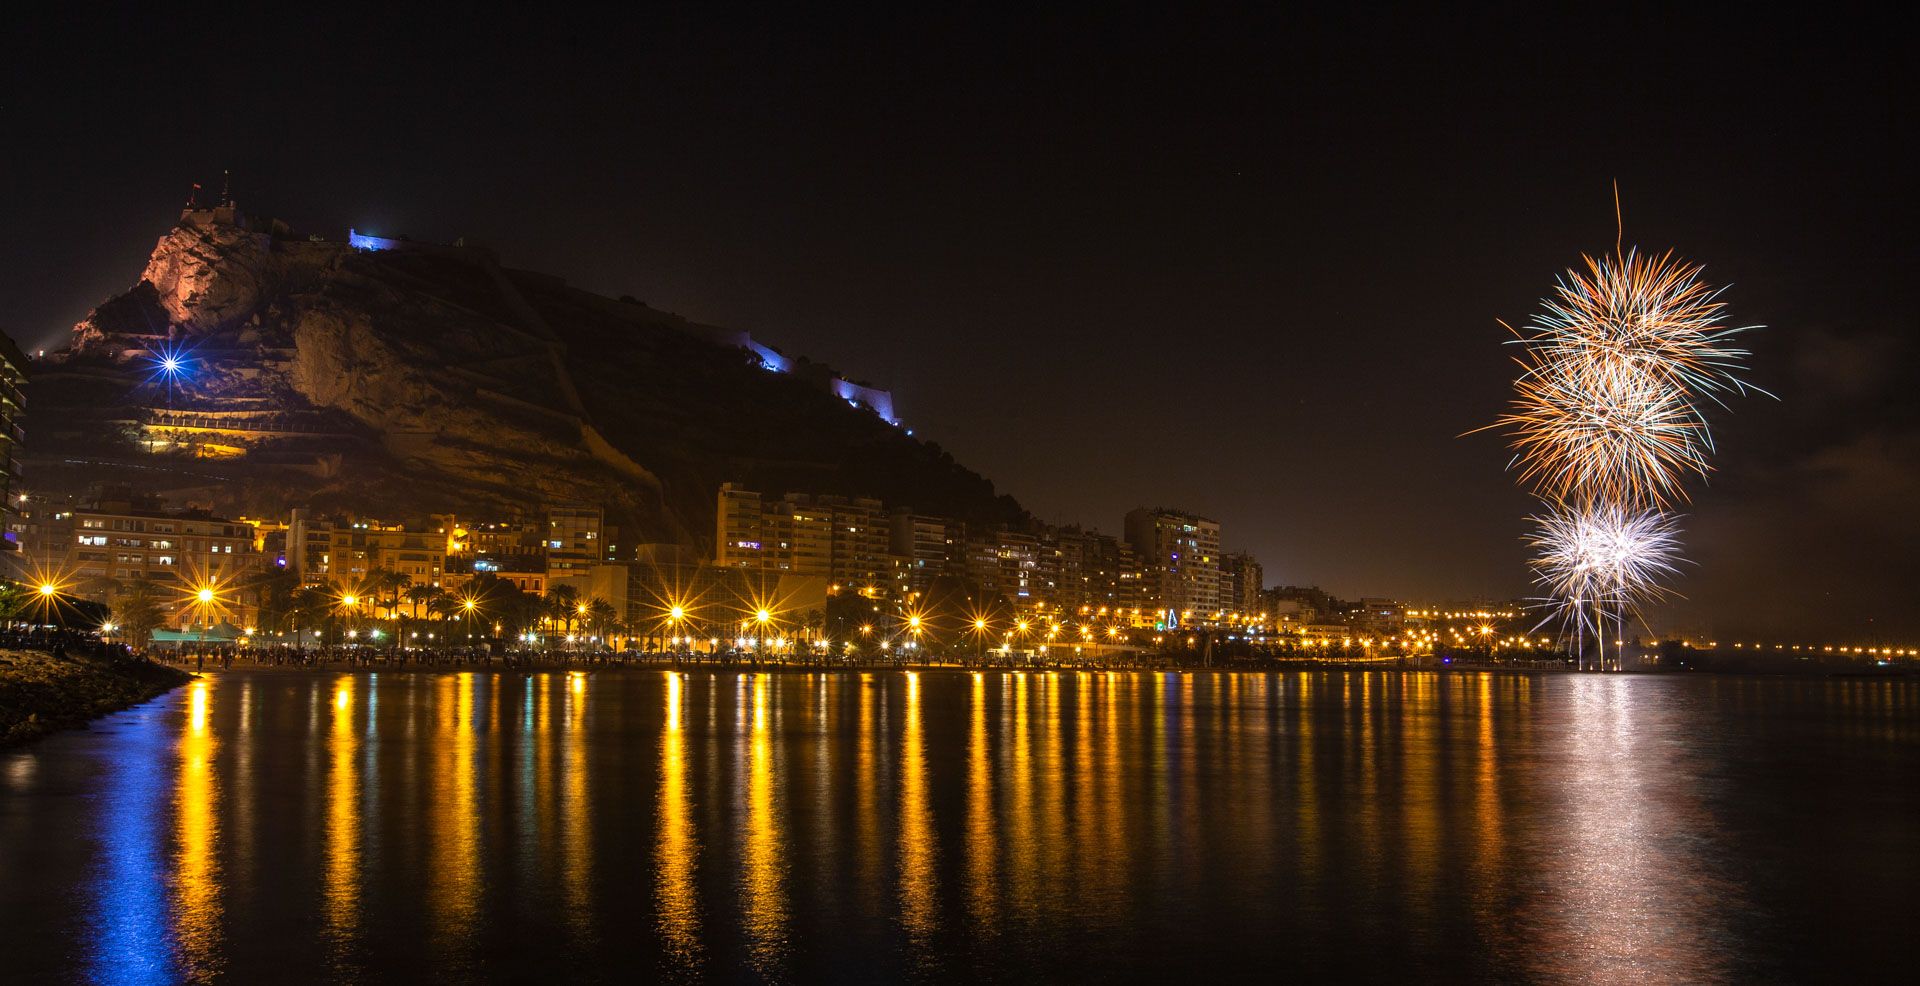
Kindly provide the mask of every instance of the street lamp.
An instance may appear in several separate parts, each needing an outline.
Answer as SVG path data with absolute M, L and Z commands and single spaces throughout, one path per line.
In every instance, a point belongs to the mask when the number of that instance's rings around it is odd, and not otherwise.
M 340 602 L 341 608 L 345 611 L 349 630 L 351 632 L 354 611 L 359 603 L 359 597 L 351 592 L 341 595 Z
M 754 615 L 754 621 L 759 627 L 754 640 L 754 646 L 757 653 L 761 652 L 766 638 L 768 625 L 772 622 L 773 615 L 768 608 L 758 608 Z

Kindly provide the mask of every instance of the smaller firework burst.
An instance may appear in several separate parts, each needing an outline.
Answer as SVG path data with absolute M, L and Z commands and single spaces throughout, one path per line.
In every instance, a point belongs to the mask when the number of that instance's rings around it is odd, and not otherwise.
M 1573 508 L 1564 506 L 1531 518 L 1537 529 L 1527 540 L 1536 553 L 1534 560 L 1535 580 L 1547 594 L 1548 618 L 1561 617 L 1570 635 L 1603 639 L 1610 624 L 1616 627 L 1643 605 L 1669 595 L 1664 581 L 1678 573 L 1679 549 L 1677 518 L 1655 510 L 1634 511 L 1608 502 Z

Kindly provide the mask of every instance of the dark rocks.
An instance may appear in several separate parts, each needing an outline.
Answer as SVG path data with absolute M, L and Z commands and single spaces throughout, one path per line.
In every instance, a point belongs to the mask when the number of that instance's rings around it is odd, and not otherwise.
M 192 676 L 176 669 L 136 659 L 110 659 L 79 656 L 55 657 L 37 650 L 0 650 L 0 748 L 26 742 L 53 731 L 81 726 L 95 718 L 143 702 L 191 680 Z

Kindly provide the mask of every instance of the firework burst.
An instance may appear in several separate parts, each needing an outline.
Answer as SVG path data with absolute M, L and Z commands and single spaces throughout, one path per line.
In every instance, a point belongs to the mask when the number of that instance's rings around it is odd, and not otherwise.
M 1608 257 L 1584 257 L 1585 270 L 1568 269 L 1514 342 L 1524 348 L 1512 406 L 1493 426 L 1507 431 L 1519 481 L 1547 503 L 1529 539 L 1536 582 L 1547 594 L 1543 604 L 1582 650 L 1588 636 L 1603 642 L 1610 627 L 1617 630 L 1643 605 L 1666 596 L 1679 559 L 1678 528 L 1668 508 L 1687 499 L 1685 481 L 1707 475 L 1713 444 L 1703 406 L 1729 394 L 1764 393 L 1742 379 L 1748 352 L 1735 344 L 1737 336 L 1758 326 L 1728 327 L 1719 291 L 1701 280 L 1702 268 L 1675 258 L 1618 250 Z
M 1548 620 L 1559 617 L 1569 634 L 1604 636 L 1609 620 L 1622 621 L 1625 615 L 1669 594 L 1664 582 L 1678 573 L 1679 547 L 1677 518 L 1655 510 L 1635 511 L 1613 504 L 1597 504 L 1579 508 L 1562 508 L 1531 518 L 1537 529 L 1526 541 L 1537 553 L 1532 562 L 1536 582 L 1547 594 Z
M 1635 250 L 1618 257 L 1583 257 L 1587 271 L 1567 270 L 1519 339 L 1531 352 L 1535 366 L 1551 366 L 1570 361 L 1594 368 L 1647 376 L 1695 397 L 1754 389 L 1741 378 L 1749 352 L 1732 344 L 1735 337 L 1758 326 L 1727 327 L 1720 292 L 1702 281 L 1703 267 L 1676 259 L 1671 253 L 1652 258 Z
M 1663 506 L 1686 498 L 1682 481 L 1689 475 L 1704 475 L 1708 469 L 1705 454 L 1711 447 L 1711 437 L 1703 420 L 1683 392 L 1654 376 L 1617 363 L 1598 363 L 1579 355 L 1532 366 L 1517 382 L 1512 411 L 1497 422 L 1509 429 L 1521 482 L 1552 502 L 1595 496 L 1619 502 Z
M 1700 402 L 1755 389 L 1740 377 L 1748 352 L 1731 344 L 1733 337 L 1754 327 L 1726 327 L 1720 292 L 1700 281 L 1701 268 L 1664 255 L 1653 259 L 1633 251 L 1612 258 L 1585 258 L 1587 271 L 1567 270 L 1519 339 L 1526 351 L 1511 410 L 1495 424 L 1508 430 L 1521 482 L 1554 503 L 1598 499 L 1663 508 L 1685 500 L 1684 480 L 1706 474 L 1713 441 Z

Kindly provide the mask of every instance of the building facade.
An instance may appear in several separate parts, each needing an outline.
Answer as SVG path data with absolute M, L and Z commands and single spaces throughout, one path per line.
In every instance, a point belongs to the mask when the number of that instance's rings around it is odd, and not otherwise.
M 747 571 L 825 578 L 835 585 L 872 588 L 886 581 L 892 566 L 889 556 L 889 518 L 880 500 L 801 494 L 771 497 L 723 483 L 717 499 L 714 561 L 717 567 Z
M 26 357 L 6 334 L 0 332 L 0 503 L 11 509 L 16 478 L 16 465 L 20 446 L 24 439 L 23 421 L 24 407 L 23 387 L 26 377 Z
M 1195 514 L 1164 508 L 1138 508 L 1126 514 L 1126 533 L 1142 568 L 1146 606 L 1181 622 L 1210 622 L 1225 611 L 1222 584 L 1220 524 Z
M 1251 616 L 1262 612 L 1263 568 L 1252 555 L 1242 552 L 1225 554 L 1222 558 L 1223 602 L 1230 611 L 1245 616 Z
M 543 538 L 546 561 L 546 584 L 571 583 L 584 594 L 590 587 L 592 568 L 605 562 L 606 548 L 604 512 L 601 507 L 578 503 L 555 503 L 547 507 L 547 523 Z

